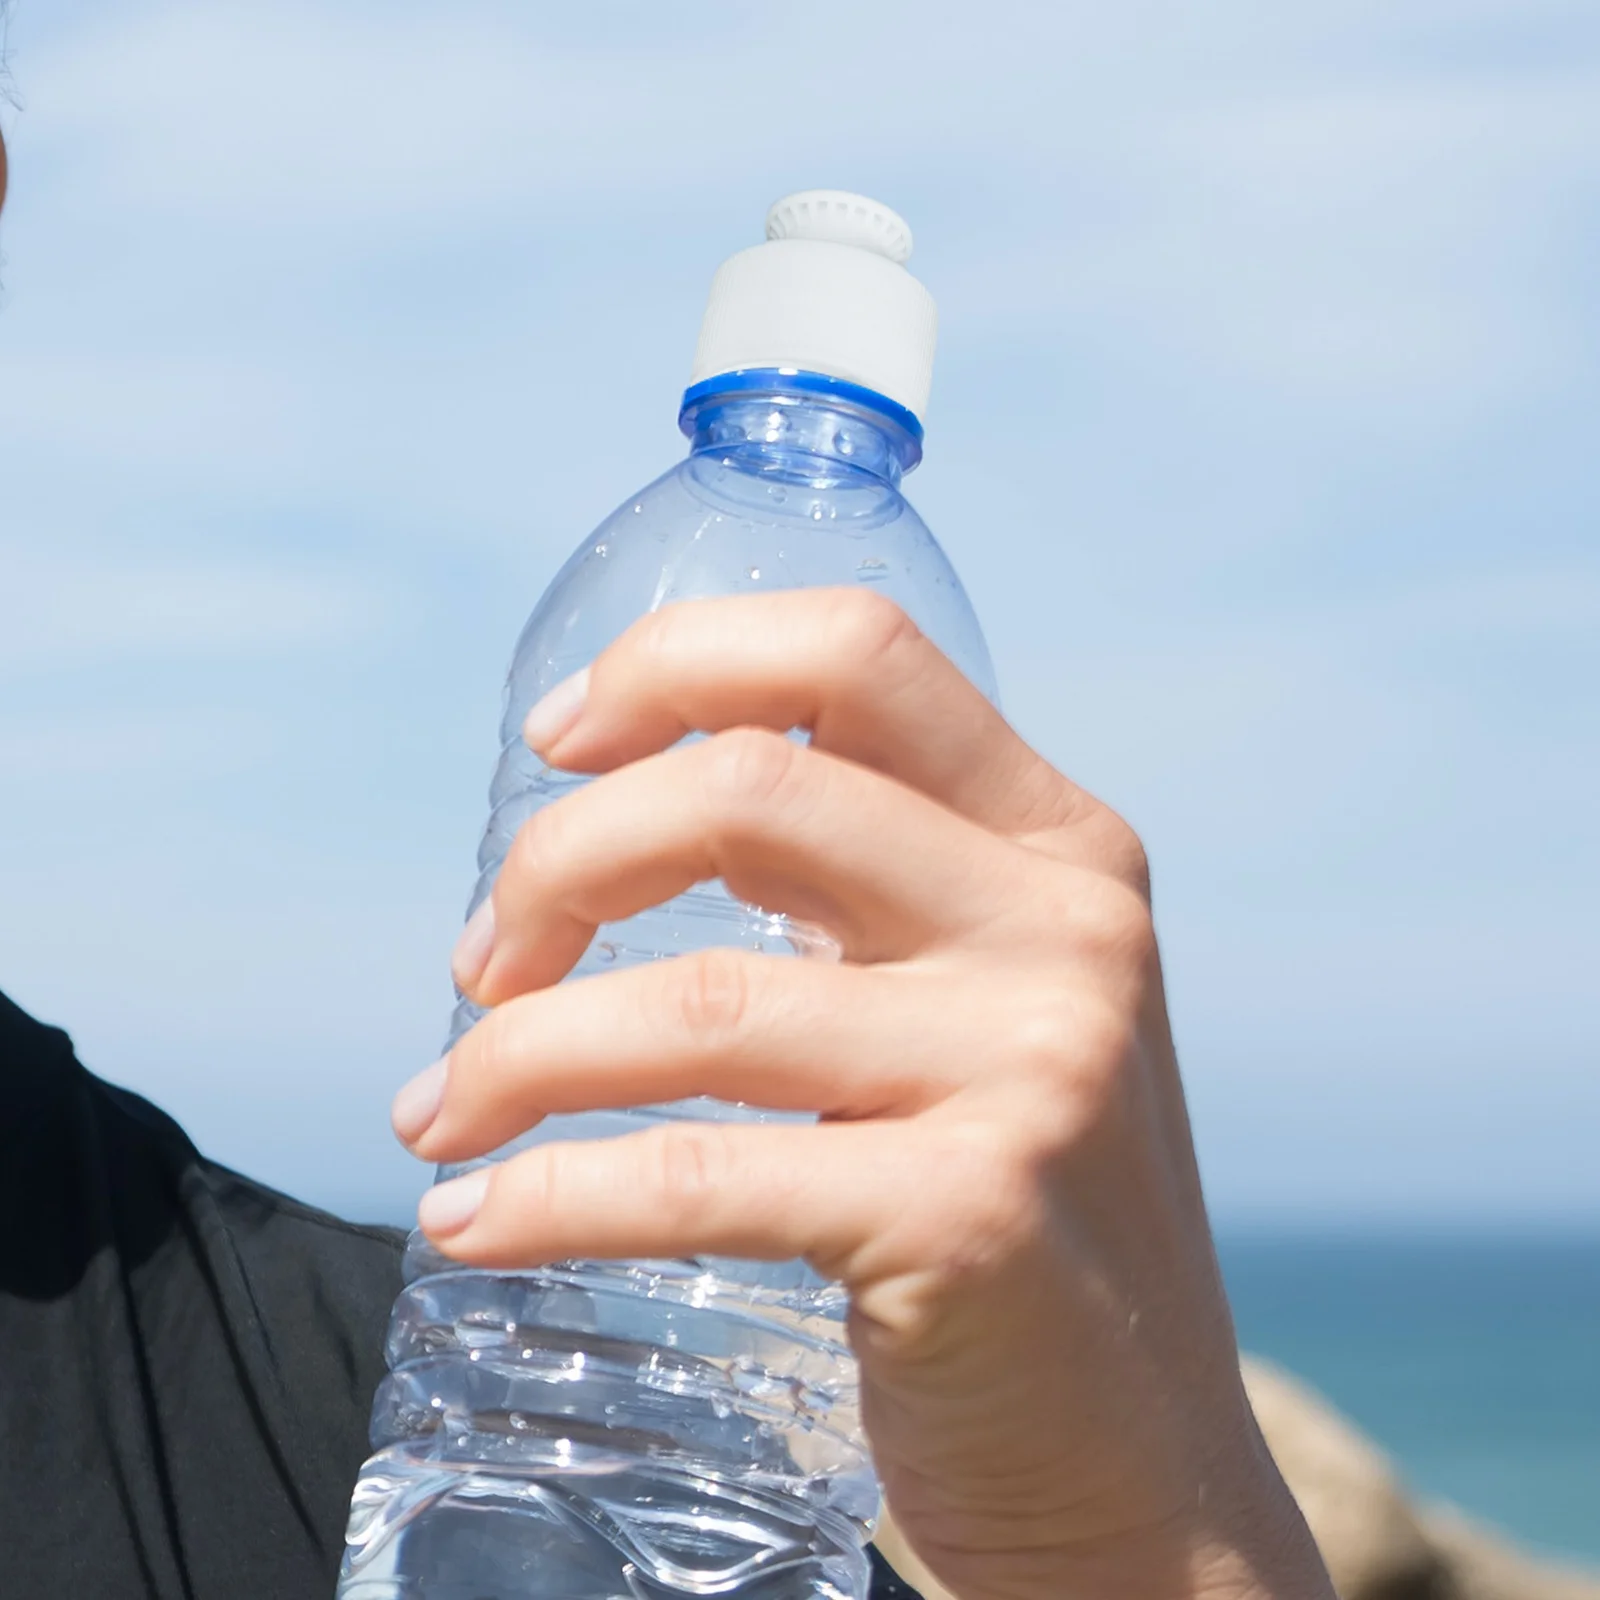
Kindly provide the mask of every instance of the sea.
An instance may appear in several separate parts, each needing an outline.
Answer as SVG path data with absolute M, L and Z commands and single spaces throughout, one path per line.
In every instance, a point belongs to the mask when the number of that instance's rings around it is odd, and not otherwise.
M 1539 1553 L 1600 1569 L 1600 1234 L 1366 1235 L 1223 1232 L 1219 1250 L 1243 1349 L 1271 1359 L 1319 1391 L 1387 1451 L 1408 1486 L 1423 1499 L 1448 1501 Z

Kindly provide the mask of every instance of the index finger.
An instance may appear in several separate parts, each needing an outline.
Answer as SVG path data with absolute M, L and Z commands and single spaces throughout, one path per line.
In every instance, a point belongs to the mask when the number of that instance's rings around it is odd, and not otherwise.
M 529 714 L 524 733 L 530 746 L 554 766 L 587 773 L 609 770 L 658 751 L 693 731 L 711 733 L 745 725 L 808 730 L 816 747 L 888 775 L 996 832 L 1018 835 L 1060 828 L 1099 805 L 1032 751 L 981 693 L 896 605 L 869 590 L 816 589 L 675 603 L 637 621 L 584 672 L 558 687 Z

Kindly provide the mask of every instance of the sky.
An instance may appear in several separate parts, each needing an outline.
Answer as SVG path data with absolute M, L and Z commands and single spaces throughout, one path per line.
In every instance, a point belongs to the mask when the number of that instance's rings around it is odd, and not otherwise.
M 1225 1226 L 1600 1224 L 1600 274 L 1600 14 L 1588 0 L 1219 0 L 1214 4 L 871 3 L 826 13 L 594 0 L 585 5 L 18 0 L 10 28 L 12 192 L 0 231 L 0 989 L 71 1032 L 91 1067 L 158 1100 L 217 1158 L 347 1213 L 403 1219 L 426 1178 L 387 1131 L 389 1095 L 436 1053 L 451 1001 L 446 962 L 473 874 L 505 664 L 521 621 L 564 556 L 609 509 L 678 456 L 675 416 L 710 275 L 784 192 L 823 185 L 870 192 L 907 216 L 942 325 L 926 462 L 907 487 L 961 571 L 989 637 L 1008 714 L 1037 748 L 1132 819 L 1150 847 L 1171 1001 L 1213 1210 Z

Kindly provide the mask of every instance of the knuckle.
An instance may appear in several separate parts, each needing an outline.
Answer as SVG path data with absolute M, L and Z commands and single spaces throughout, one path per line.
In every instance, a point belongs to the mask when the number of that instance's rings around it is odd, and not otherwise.
M 515 1083 L 533 1076 L 532 1047 L 536 1039 L 526 997 L 515 997 L 490 1010 L 450 1052 L 447 1086 L 467 1100 L 493 1101 L 512 1091 Z
M 1126 965 L 1138 971 L 1145 971 L 1156 958 L 1157 946 L 1154 922 L 1149 903 L 1144 896 L 1131 888 L 1122 886 L 1108 895 L 1102 912 L 1103 936 L 1109 946 Z
M 1084 1006 L 1082 1014 L 1080 1051 L 1077 1062 L 1078 1076 L 1092 1075 L 1110 1084 L 1118 1078 L 1135 1055 L 1138 1043 L 1138 1033 L 1135 1020 L 1128 1010 L 1102 998 L 1098 1003 Z
M 1130 1016 L 1104 1001 L 1083 1008 L 1079 1048 L 1062 1081 L 1061 1118 L 1055 1131 L 1058 1145 L 1075 1145 L 1091 1131 L 1115 1124 L 1126 1094 L 1137 1047 L 1136 1029 Z
M 1109 964 L 1112 968 L 1142 976 L 1151 971 L 1157 959 L 1157 940 L 1150 903 L 1137 889 L 1119 879 L 1087 873 L 1076 880 L 1068 903 L 1065 927 L 1075 948 Z
M 1147 852 L 1137 831 L 1117 813 L 1106 808 L 1099 820 L 1098 829 L 1100 837 L 1097 842 L 1102 868 L 1106 873 L 1131 889 L 1148 903 L 1150 895 L 1150 870 Z
M 691 634 L 695 615 L 693 602 L 683 602 L 653 611 L 635 621 L 605 654 L 631 658 L 642 667 L 660 666 L 673 658 L 683 635 L 685 620 L 690 624 Z
M 800 753 L 799 747 L 783 735 L 763 729 L 741 728 L 716 735 L 700 748 L 706 750 L 704 780 L 706 798 L 714 817 L 736 825 L 775 802 L 794 781 Z
M 480 1085 L 500 1083 L 507 1068 L 508 1047 L 504 1036 L 506 1025 L 503 1009 L 497 1008 L 490 1011 L 450 1052 L 446 1080 L 448 1094 L 462 1102 L 474 1099 Z
M 1014 1005 L 1010 1019 L 1007 1052 L 1009 1057 L 1024 1068 L 1037 1070 L 1050 1077 L 1059 1076 L 1077 1056 L 1082 1046 L 1082 1009 L 1074 996 L 1064 989 L 1050 988 Z
M 1041 1227 L 1044 1187 L 1035 1141 L 1023 1138 L 1016 1129 L 992 1121 L 964 1124 L 938 1154 L 950 1179 L 947 1192 L 962 1197 L 950 1240 L 953 1246 L 951 1264 L 961 1270 L 981 1270 L 1013 1255 L 1021 1242 L 1034 1235 Z
M 1090 992 L 1075 985 L 1048 989 L 1015 1007 L 1006 1043 L 1009 1071 L 1022 1083 L 1037 1114 L 1030 1127 L 1043 1148 L 1059 1149 L 1073 1144 L 1086 1128 L 1099 1125 L 1114 1108 L 1137 1049 L 1137 1026 L 1130 1012 L 1107 995 Z
M 547 864 L 561 860 L 562 852 L 560 837 L 567 824 L 563 806 L 558 802 L 533 812 L 522 824 L 514 838 L 500 877 L 510 886 L 522 883 L 537 883 L 543 880 Z M 501 885 L 497 882 L 497 898 Z
M 552 1218 L 560 1213 L 564 1196 L 581 1193 L 583 1188 L 577 1168 L 582 1156 L 576 1145 L 557 1142 L 526 1153 L 494 1167 L 492 1184 L 514 1215 L 526 1218 Z
M 715 1124 L 672 1123 L 642 1136 L 649 1146 L 648 1154 L 658 1196 L 671 1213 L 681 1220 L 692 1220 L 707 1212 L 723 1189 L 730 1164 L 726 1132 Z
M 671 964 L 674 968 L 673 998 L 680 1023 L 690 1035 L 705 1044 L 715 1044 L 742 1033 L 749 1016 L 751 1003 L 750 967 L 737 950 L 711 949 L 680 958 Z
M 897 604 L 885 596 L 868 590 L 851 590 L 838 596 L 837 620 L 844 634 L 848 656 L 860 665 L 869 666 L 879 664 L 887 657 L 899 653 L 906 645 L 920 642 L 923 636 L 908 614 Z

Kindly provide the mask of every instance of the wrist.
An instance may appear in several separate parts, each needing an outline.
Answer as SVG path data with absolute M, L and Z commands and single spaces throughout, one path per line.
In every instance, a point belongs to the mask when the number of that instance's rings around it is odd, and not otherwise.
M 1279 1479 L 1271 1504 L 1264 1494 L 1250 1525 L 1208 1540 L 1195 1553 L 1192 1588 L 1184 1592 L 1184 1600 L 1270 1600 L 1337 1600 L 1325 1565 L 1297 1505 Z
M 1330 1577 L 1304 1517 L 1249 1416 L 1245 1437 L 1198 1479 L 1193 1506 L 1158 1528 L 1150 1528 L 1092 1552 L 1073 1550 L 1059 1570 L 1037 1584 L 1029 1583 L 1019 1600 L 1062 1600 L 1066 1596 L 1094 1596 L 1096 1600 L 1338 1600 Z
M 1248 1441 L 1224 1473 L 1204 1483 L 1188 1528 L 1171 1541 L 1151 1540 L 1152 1553 L 1165 1569 L 1165 1577 L 1149 1567 L 1129 1584 L 1112 1583 L 1101 1591 L 1106 1600 L 1146 1600 L 1160 1592 L 1176 1600 L 1337 1600 L 1331 1579 L 1306 1522 L 1251 1418 Z M 1159 1590 L 1145 1586 L 1153 1581 L 1164 1584 Z
M 1088 1533 L 1081 1518 L 1056 1510 L 1028 1514 L 1015 1503 L 1004 1517 L 991 1508 L 977 1518 L 917 1503 L 914 1478 L 891 1488 L 891 1501 L 902 1509 L 916 1546 L 886 1517 L 875 1541 L 892 1566 L 929 1600 L 1338 1600 L 1306 1521 L 1266 1447 L 1241 1385 L 1233 1392 L 1216 1398 L 1182 1430 L 1188 1436 L 1154 1472 L 1166 1480 L 1160 1501 L 1148 1499 L 1114 1532 Z
M 967 1551 L 955 1561 L 939 1561 L 946 1578 L 936 1576 L 891 1521 L 880 1526 L 875 1542 L 897 1572 L 928 1600 L 1237 1600 L 1338 1600 L 1304 1518 L 1271 1460 L 1232 1489 L 1227 1516 L 1195 1516 L 1181 1529 L 1175 1525 L 1071 1552 L 993 1550 L 980 1558 Z

